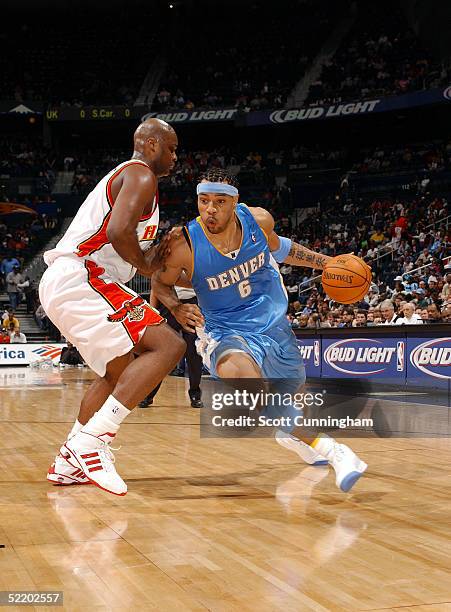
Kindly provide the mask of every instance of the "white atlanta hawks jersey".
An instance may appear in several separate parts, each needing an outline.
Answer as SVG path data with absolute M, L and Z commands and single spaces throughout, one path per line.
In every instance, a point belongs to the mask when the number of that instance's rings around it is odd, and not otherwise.
M 73 256 L 93 261 L 105 270 L 111 278 L 121 282 L 127 282 L 134 276 L 136 269 L 120 257 L 107 238 L 107 229 L 114 204 L 111 191 L 112 182 L 126 167 L 132 164 L 139 164 L 148 167 L 145 163 L 139 160 L 130 160 L 120 164 L 103 178 L 89 194 L 81 206 L 65 234 L 55 247 L 44 254 L 44 260 L 49 267 L 59 256 Z M 158 196 L 156 194 L 150 213 L 140 219 L 136 231 L 141 250 L 146 251 L 152 242 L 156 238 L 159 222 Z

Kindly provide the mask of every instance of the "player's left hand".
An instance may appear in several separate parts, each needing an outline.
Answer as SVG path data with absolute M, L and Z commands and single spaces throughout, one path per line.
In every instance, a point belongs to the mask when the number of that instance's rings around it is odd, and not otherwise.
M 197 304 L 193 304 L 181 303 L 172 310 L 172 314 L 185 330 L 194 333 L 196 332 L 196 327 L 201 327 L 204 325 L 205 321 L 201 311 Z

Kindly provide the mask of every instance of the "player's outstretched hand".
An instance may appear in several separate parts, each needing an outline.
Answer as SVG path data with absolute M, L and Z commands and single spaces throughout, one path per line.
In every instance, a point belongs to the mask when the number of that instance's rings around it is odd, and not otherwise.
M 179 304 L 172 312 L 173 315 L 183 328 L 190 332 L 195 333 L 195 327 L 202 327 L 204 324 L 204 318 L 198 305 L 194 304 Z
M 151 277 L 158 269 L 162 267 L 171 250 L 170 247 L 170 239 L 169 235 L 165 235 L 161 240 L 158 245 L 152 247 L 145 252 L 144 256 L 146 263 L 146 267 L 138 271 L 145 276 Z

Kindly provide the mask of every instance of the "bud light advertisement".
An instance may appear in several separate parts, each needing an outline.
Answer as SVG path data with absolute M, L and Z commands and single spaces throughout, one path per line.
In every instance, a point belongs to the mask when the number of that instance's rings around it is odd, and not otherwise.
M 349 338 L 322 338 L 322 371 L 321 376 L 325 378 L 351 378 L 382 379 L 387 382 L 401 381 L 404 383 L 406 374 L 405 353 L 405 337 L 381 338 L 376 337 L 370 338 L 353 337 Z
M 429 386 L 443 387 L 448 388 L 451 381 L 451 337 L 426 337 L 416 338 L 407 338 L 407 349 L 408 353 L 407 370 L 407 382 Z
M 319 378 L 321 374 L 321 341 L 319 337 L 311 337 L 311 338 L 303 336 L 297 338 L 299 350 L 305 366 L 307 377 L 312 377 Z

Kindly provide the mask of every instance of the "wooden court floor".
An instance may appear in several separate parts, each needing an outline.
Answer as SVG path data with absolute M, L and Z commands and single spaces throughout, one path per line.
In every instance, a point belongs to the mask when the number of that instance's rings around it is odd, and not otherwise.
M 112 496 L 95 487 L 54 487 L 44 480 L 50 461 L 73 423 L 81 396 L 92 375 L 85 370 L 45 371 L 2 368 L 0 372 L 0 545 L 0 590 L 63 590 L 66 610 L 254 611 L 397 610 L 418 612 L 451 610 L 451 441 L 447 439 L 362 439 L 353 441 L 354 448 L 370 466 L 367 474 L 349 495 L 338 492 L 328 468 L 305 467 L 298 458 L 269 439 L 199 439 L 198 414 L 186 401 L 183 379 L 167 378 L 153 408 L 136 410 L 123 425 L 116 443 L 123 446 L 116 454 L 118 471 L 128 483 L 129 493 L 123 498 Z

